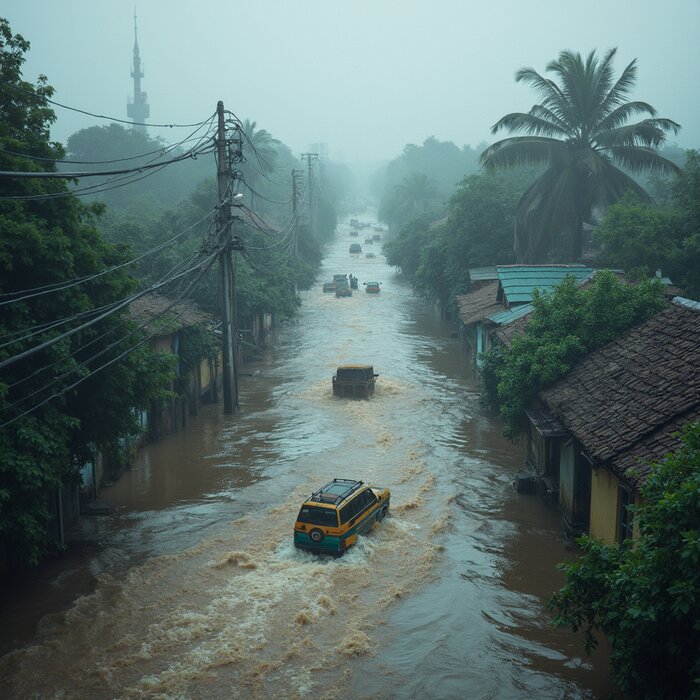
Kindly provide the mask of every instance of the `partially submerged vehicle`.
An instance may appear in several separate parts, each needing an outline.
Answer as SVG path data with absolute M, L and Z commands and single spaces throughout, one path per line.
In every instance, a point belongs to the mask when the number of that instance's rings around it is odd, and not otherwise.
M 352 243 L 349 248 L 349 252 L 352 254 L 357 254 L 362 253 L 362 249 L 360 244 L 358 243 Z
M 323 283 L 323 292 L 334 292 L 336 288 L 335 283 L 336 282 L 330 281 Z
M 365 282 L 365 292 L 372 294 L 378 294 L 380 291 L 380 283 L 375 281 Z
M 302 505 L 294 526 L 294 544 L 296 548 L 339 556 L 357 541 L 358 535 L 368 532 L 375 523 L 379 522 L 388 515 L 390 504 L 390 489 L 369 486 L 360 481 L 345 479 L 334 479 L 311 495 Z
M 369 398 L 374 392 L 376 379 L 379 375 L 374 373 L 373 366 L 369 365 L 344 365 L 337 368 L 336 373 L 332 379 L 333 394 L 336 396 L 355 398 Z

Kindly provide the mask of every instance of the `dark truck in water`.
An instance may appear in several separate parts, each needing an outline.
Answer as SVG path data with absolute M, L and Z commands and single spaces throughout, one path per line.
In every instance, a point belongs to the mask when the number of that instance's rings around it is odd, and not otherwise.
M 340 397 L 367 398 L 374 393 L 376 379 L 379 375 L 373 372 L 373 366 L 369 365 L 345 365 L 337 368 L 336 373 L 332 378 L 333 394 Z

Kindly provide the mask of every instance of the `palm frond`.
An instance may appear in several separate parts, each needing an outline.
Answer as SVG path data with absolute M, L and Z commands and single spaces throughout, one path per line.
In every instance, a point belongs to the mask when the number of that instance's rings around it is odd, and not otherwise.
M 601 120 L 599 120 L 592 131 L 592 135 L 594 136 L 607 130 L 614 129 L 620 126 L 633 116 L 641 114 L 647 114 L 654 116 L 656 111 L 650 104 L 640 101 L 633 101 L 621 105 L 610 112 Z
M 640 122 L 623 126 L 600 133 L 595 135 L 595 142 L 606 149 L 615 146 L 657 147 L 665 141 L 665 131 L 672 130 L 676 134 L 680 126 L 674 122 L 664 119 L 647 119 Z
M 636 59 L 633 59 L 625 68 L 615 84 L 608 92 L 601 101 L 593 122 L 599 124 L 609 114 L 620 105 L 624 103 L 627 95 L 630 91 L 636 81 Z
M 643 202 L 647 202 L 651 199 L 644 189 L 632 178 L 628 175 L 614 166 L 611 162 L 605 161 L 603 176 L 597 180 L 593 191 L 595 204 L 605 206 L 612 204 L 619 200 L 627 191 L 632 191 Z
M 542 136 L 555 136 L 566 137 L 570 136 L 570 132 L 559 125 L 559 120 L 550 121 L 549 119 L 533 115 L 531 109 L 531 113 L 513 113 L 503 116 L 492 128 L 492 133 L 505 129 L 514 133 L 524 132 L 535 135 Z
M 643 147 L 623 145 L 610 147 L 608 150 L 613 161 L 631 172 L 643 172 L 673 174 L 680 174 L 683 170 L 671 161 L 663 157 L 655 150 Z
M 504 139 L 493 144 L 481 154 L 480 161 L 489 170 L 504 167 L 549 163 L 556 159 L 557 153 L 561 154 L 566 152 L 566 143 L 556 139 L 534 136 L 523 136 Z
M 566 119 L 565 115 L 560 114 L 556 108 L 549 108 L 540 104 L 536 104 L 531 109 L 529 113 L 533 116 L 544 119 L 558 126 L 561 131 L 566 133 L 570 137 L 574 136 L 575 130 Z
M 578 216 L 578 207 L 575 195 L 577 178 L 574 168 L 568 165 L 560 168 L 549 168 L 524 194 L 518 204 L 517 210 L 519 226 L 517 227 L 521 240 L 516 243 L 516 249 L 523 252 L 523 262 L 545 262 L 553 244 Z
M 613 83 L 612 61 L 617 52 L 617 48 L 612 48 L 607 51 L 599 65 L 593 82 L 592 89 L 594 103 L 597 105 L 601 104 L 610 90 Z M 589 56 L 589 60 L 592 60 L 594 51 Z
M 525 67 L 516 71 L 515 78 L 516 82 L 523 82 L 534 88 L 541 96 L 545 102 L 560 100 L 562 96 L 558 86 L 552 81 L 546 78 L 541 75 L 531 67 Z

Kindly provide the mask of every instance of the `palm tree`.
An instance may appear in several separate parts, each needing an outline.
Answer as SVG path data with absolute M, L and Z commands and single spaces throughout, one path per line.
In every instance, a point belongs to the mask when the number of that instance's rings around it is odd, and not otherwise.
M 677 173 L 681 170 L 672 162 L 660 156 L 656 149 L 665 141 L 665 132 L 677 133 L 681 126 L 671 120 L 656 117 L 656 110 L 648 103 L 626 99 L 636 80 L 636 59 L 632 61 L 615 82 L 611 64 L 617 49 L 610 49 L 600 61 L 593 50 L 584 60 L 580 54 L 564 51 L 546 67 L 560 82 L 544 77 L 531 68 L 522 68 L 516 74 L 516 81 L 533 86 L 542 100 L 527 113 L 515 112 L 502 117 L 491 129 L 494 134 L 502 129 L 529 135 L 508 137 L 493 144 L 481 154 L 481 162 L 490 169 L 531 164 L 545 165 L 544 172 L 523 195 L 518 205 L 515 244 L 517 259 L 526 262 L 542 261 L 558 237 L 570 237 L 573 261 L 581 259 L 583 225 L 590 222 L 594 209 L 615 202 L 628 190 L 633 190 L 644 202 L 650 199 L 641 186 L 617 165 L 632 173 L 650 172 Z M 635 115 L 649 115 L 636 123 L 626 123 Z
M 263 181 L 275 170 L 277 155 L 276 146 L 280 144 L 279 140 L 273 138 L 266 129 L 257 129 L 257 122 L 246 118 L 240 127 L 243 133 L 243 152 L 247 154 L 244 162 L 240 167 L 250 192 L 251 207 L 255 207 L 256 193 L 265 195 L 264 190 L 268 189 Z
M 402 181 L 391 189 L 382 199 L 378 213 L 379 219 L 387 223 L 392 227 L 399 228 L 411 219 L 435 205 L 439 194 L 434 182 L 426 174 L 413 173 L 404 177 Z

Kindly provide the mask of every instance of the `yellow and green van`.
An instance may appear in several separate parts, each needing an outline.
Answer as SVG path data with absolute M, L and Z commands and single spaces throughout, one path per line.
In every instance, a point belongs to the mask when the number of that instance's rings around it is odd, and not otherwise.
M 302 505 L 294 527 L 294 543 L 297 548 L 318 552 L 339 555 L 356 542 L 358 535 L 368 532 L 375 523 L 380 521 L 389 513 L 390 497 L 389 489 L 369 486 L 360 481 L 345 479 L 334 479 L 311 495 Z

